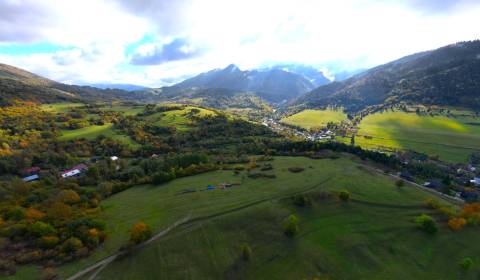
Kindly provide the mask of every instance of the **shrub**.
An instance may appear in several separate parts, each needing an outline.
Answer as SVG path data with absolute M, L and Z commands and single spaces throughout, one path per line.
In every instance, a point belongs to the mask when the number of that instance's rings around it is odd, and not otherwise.
M 47 267 L 43 269 L 42 275 L 42 279 L 47 280 L 51 280 L 55 279 L 58 275 L 54 268 L 52 267 Z
M 26 215 L 24 208 L 20 207 L 14 207 L 10 209 L 9 209 L 5 215 L 5 218 L 8 220 L 14 220 L 19 221 L 25 218 L 25 213 Z
M 340 190 L 339 197 L 342 201 L 346 201 L 345 202 L 350 200 L 350 196 L 351 196 L 349 191 L 345 190 L 342 190 L 341 192 Z
M 34 208 L 28 208 L 25 213 L 25 217 L 30 220 L 38 220 L 42 219 L 45 215 L 44 213 Z
M 56 233 L 56 231 L 54 227 L 49 224 L 40 221 L 36 221 L 31 227 L 31 231 L 35 236 L 39 237 L 48 235 L 52 235 Z
M 396 186 L 400 188 L 401 187 L 403 187 L 405 183 L 404 182 L 403 180 L 397 180 L 395 183 Z
M 306 207 L 311 205 L 311 201 L 309 199 L 306 195 L 300 194 L 301 195 L 296 195 L 293 197 L 293 201 L 294 205 L 301 207 Z
M 287 169 L 289 170 L 289 171 L 293 173 L 299 173 L 305 170 L 303 169 L 305 168 L 299 167 L 291 167 Z
M 244 244 L 242 247 L 242 257 L 244 261 L 249 261 L 251 257 L 252 251 L 249 245 L 248 244 Z
M 297 217 L 294 215 L 290 215 L 284 223 L 283 227 L 285 235 L 290 238 L 291 238 L 298 234 L 299 230 L 299 226 L 298 225 L 299 221 Z
M 38 245 L 43 248 L 46 249 L 52 248 L 56 246 L 59 242 L 59 238 L 57 236 L 53 236 L 42 236 L 38 241 Z
M 139 222 L 133 226 L 131 231 L 131 235 L 130 239 L 133 243 L 138 244 L 146 240 L 151 237 L 151 231 L 148 225 L 142 222 Z
M 459 266 L 465 271 L 471 270 L 469 269 L 471 268 L 473 264 L 473 260 L 471 258 L 467 257 L 463 259 L 459 262 Z
M 415 219 L 415 222 L 419 228 L 420 228 L 426 232 L 432 234 L 436 233 L 438 229 L 437 225 L 435 221 L 431 216 L 424 214 L 422 214 Z
M 81 199 L 77 192 L 76 192 L 72 190 L 63 190 L 61 191 L 60 191 L 57 197 L 58 201 L 68 204 L 74 204 L 80 202 Z
M 68 239 L 62 244 L 62 251 L 66 253 L 73 253 L 83 247 L 83 244 L 81 240 L 77 238 L 73 237 L 72 237 Z
M 152 178 L 153 183 L 157 185 L 165 183 L 175 179 L 175 174 L 172 172 L 167 173 L 167 172 L 160 171 L 156 173 L 155 173 Z
M 461 229 L 466 225 L 467 221 L 463 218 L 459 217 L 461 218 L 453 218 L 449 219 L 448 224 L 448 225 L 453 231 L 457 231 Z

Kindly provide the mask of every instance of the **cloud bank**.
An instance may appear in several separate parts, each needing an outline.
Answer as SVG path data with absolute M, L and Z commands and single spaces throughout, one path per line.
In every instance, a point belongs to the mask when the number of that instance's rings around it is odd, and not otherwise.
M 302 0 L 295 1 L 279 0 L 156 0 L 103 0 L 63 1 L 5 0 L 0 2 L 0 62 L 15 65 L 56 80 L 72 83 L 125 83 L 158 86 L 172 83 L 200 72 L 234 63 L 246 69 L 279 63 L 295 62 L 313 65 L 331 72 L 371 67 L 416 52 L 432 49 L 458 41 L 478 39 L 480 35 L 478 29 L 480 9 L 480 2 L 472 0 L 404 0 L 356 0 L 334 1 Z M 40 50 L 39 45 L 49 45 L 48 51 Z

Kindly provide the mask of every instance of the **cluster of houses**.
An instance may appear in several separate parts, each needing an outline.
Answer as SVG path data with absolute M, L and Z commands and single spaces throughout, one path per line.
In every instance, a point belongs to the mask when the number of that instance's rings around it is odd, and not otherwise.
M 279 132 L 289 132 L 298 137 L 304 138 L 310 141 L 317 141 L 330 140 L 334 139 L 335 135 L 334 131 L 327 130 L 323 130 L 316 132 L 311 132 L 304 130 L 296 129 L 283 125 L 274 119 L 272 118 L 264 118 L 262 124 L 267 127 L 268 127 L 274 131 Z
M 62 171 L 59 173 L 60 177 L 64 178 L 65 179 L 79 176 L 86 172 L 88 169 L 88 165 L 84 163 L 81 163 L 67 170 Z M 41 169 L 38 167 L 30 167 L 32 168 L 25 169 L 22 173 L 25 177 L 21 178 L 25 182 L 31 182 L 40 179 L 40 174 L 39 176 Z M 109 159 L 116 162 L 119 158 L 117 156 L 113 156 Z M 94 163 L 97 159 L 97 157 L 91 159 Z

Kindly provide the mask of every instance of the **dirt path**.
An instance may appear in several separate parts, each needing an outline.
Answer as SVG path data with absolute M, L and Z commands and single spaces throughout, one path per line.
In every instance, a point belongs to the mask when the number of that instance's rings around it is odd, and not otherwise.
M 286 194 L 276 195 L 256 201 L 248 203 L 239 207 L 238 207 L 221 212 L 201 217 L 197 217 L 191 220 L 191 213 L 186 217 L 177 221 L 166 229 L 158 233 L 146 241 L 132 248 L 131 250 L 137 250 L 145 247 L 156 240 L 165 235 L 175 228 L 181 225 L 191 224 L 208 220 L 243 210 L 244 209 L 272 200 L 285 198 L 297 194 L 311 191 L 328 182 L 332 178 L 330 177 L 322 181 L 306 188 L 298 191 Z M 77 280 L 89 273 L 94 272 L 88 279 L 93 280 L 97 277 L 102 270 L 117 258 L 128 252 L 126 251 L 120 251 L 78 272 L 74 275 L 66 279 L 69 280 Z
M 96 272 L 87 279 L 91 280 L 95 279 L 98 275 L 106 266 L 112 262 L 118 257 L 122 255 L 127 253 L 127 251 L 120 251 L 82 270 L 78 272 L 74 275 L 66 279 L 69 280 L 75 280 L 80 278 L 93 271 Z M 176 227 L 182 224 L 187 222 L 191 217 L 191 212 L 188 216 L 182 219 L 178 220 L 173 224 L 168 227 L 168 228 L 164 230 L 159 232 L 152 237 L 146 241 L 134 247 L 132 250 L 136 250 L 144 247 L 168 233 Z
M 369 168 L 374 171 L 381 174 L 388 176 L 397 180 L 401 180 L 410 185 L 422 190 L 430 193 L 449 202 L 459 206 L 462 206 L 466 203 L 461 199 L 449 196 L 432 189 L 423 186 L 414 182 L 406 180 L 396 175 L 392 174 L 387 174 L 382 170 L 378 169 L 374 167 L 370 167 L 366 167 Z

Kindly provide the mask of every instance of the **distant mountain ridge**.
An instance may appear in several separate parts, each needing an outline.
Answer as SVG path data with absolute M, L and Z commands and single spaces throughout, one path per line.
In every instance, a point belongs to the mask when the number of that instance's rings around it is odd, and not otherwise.
M 182 90 L 190 88 L 221 88 L 243 92 L 254 92 L 260 97 L 270 102 L 277 103 L 294 99 L 304 93 L 312 90 L 316 87 L 311 81 L 300 75 L 279 69 L 270 69 L 263 71 L 258 70 L 244 71 L 240 70 L 236 65 L 232 64 L 223 69 L 218 69 L 203 73 L 179 83 L 171 87 Z
M 0 105 L 7 105 L 11 104 L 15 101 L 28 101 L 42 103 L 46 103 L 66 101 L 72 102 L 77 101 L 106 101 L 119 100 L 134 101 L 145 98 L 142 93 L 133 94 L 127 91 L 116 89 L 103 89 L 87 86 L 68 85 L 50 80 L 16 67 L 0 63 Z
M 101 89 L 118 89 L 128 91 L 139 91 L 149 89 L 149 88 L 144 86 L 132 84 L 127 84 L 109 83 L 95 83 L 91 84 L 85 84 L 85 86 L 89 86 Z
M 436 50 L 419 53 L 407 56 L 395 61 L 382 65 L 361 73 L 341 82 L 335 82 L 320 87 L 302 96 L 290 105 L 308 108 L 322 107 L 334 105 L 343 107 L 348 111 L 359 111 L 374 105 L 390 105 L 402 102 L 409 102 L 430 105 L 455 106 L 480 110 L 480 41 L 463 42 L 443 47 Z
M 301 64 L 278 64 L 265 69 L 277 69 L 296 74 L 301 76 L 308 80 L 316 87 L 322 86 L 331 82 L 331 80 L 326 77 L 323 72 L 319 70 L 312 66 Z

